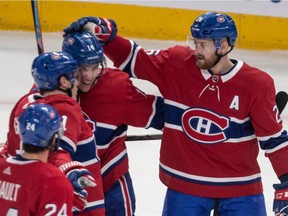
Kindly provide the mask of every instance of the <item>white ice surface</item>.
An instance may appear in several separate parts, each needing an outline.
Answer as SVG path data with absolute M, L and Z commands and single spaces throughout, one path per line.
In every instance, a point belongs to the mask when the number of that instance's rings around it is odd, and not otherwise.
M 34 33 L 4 31 L 0 31 L 0 97 L 0 143 L 5 142 L 7 129 L 9 114 L 15 102 L 25 93 L 29 90 L 32 85 L 32 78 L 30 74 L 32 61 L 37 54 L 36 42 Z M 161 215 L 163 201 L 166 189 L 164 185 L 158 180 L 158 162 L 160 145 L 160 141 L 140 141 L 136 142 L 127 142 L 127 146 L 130 159 L 130 170 L 133 180 L 137 199 L 136 216 L 157 216 Z M 269 73 L 274 78 L 277 91 L 283 90 L 288 92 L 288 76 L 287 72 L 288 64 L 288 51 L 256 51 L 235 49 L 230 56 L 244 61 Z M 268 159 L 263 156 L 264 152 L 262 150 L 259 155 L 259 162 L 261 166 L 268 216 L 272 216 L 272 207 L 273 193 L 272 184 L 278 182 Z M 43 33 L 45 51 L 61 51 L 62 37 L 61 33 Z M 164 48 L 181 43 L 172 41 L 135 40 L 143 47 L 148 48 Z M 158 94 L 157 88 L 146 82 L 142 82 L 138 80 L 134 80 L 135 84 L 146 92 Z M 157 133 L 156 130 L 147 130 L 130 127 L 128 134 L 138 134 Z M 288 107 L 283 113 L 282 118 L 287 129 L 288 115 Z M 111 62 L 107 62 L 109 66 L 112 66 Z

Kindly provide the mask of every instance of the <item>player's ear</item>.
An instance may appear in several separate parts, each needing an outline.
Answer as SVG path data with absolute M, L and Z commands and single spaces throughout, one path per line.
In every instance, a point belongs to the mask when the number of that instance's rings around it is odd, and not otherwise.
M 71 83 L 70 80 L 68 80 L 65 76 L 61 76 L 59 80 L 59 87 L 65 89 L 70 88 L 71 87 Z
M 221 44 L 220 50 L 219 48 L 218 50 L 218 54 L 224 54 L 228 52 L 230 47 L 229 46 L 228 41 L 227 40 L 223 40 Z

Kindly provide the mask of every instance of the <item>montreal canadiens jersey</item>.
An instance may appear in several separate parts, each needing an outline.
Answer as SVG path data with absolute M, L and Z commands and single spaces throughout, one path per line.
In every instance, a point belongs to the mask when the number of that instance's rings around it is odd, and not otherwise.
M 288 141 L 287 131 L 282 128 L 282 122 L 275 103 L 275 89 L 273 80 L 268 74 L 241 61 L 231 59 L 234 65 L 233 69 L 222 75 L 213 75 L 209 70 L 200 70 L 196 65 L 196 60 L 193 49 L 183 46 L 177 46 L 164 50 L 145 50 L 133 42 L 116 35 L 116 38 L 104 46 L 105 54 L 114 62 L 115 66 L 135 77 L 147 80 L 155 84 L 163 96 L 165 103 L 165 123 L 160 153 L 160 179 L 168 188 L 191 195 L 216 198 L 235 197 L 262 193 L 261 173 L 257 160 L 259 146 L 265 151 L 265 155 L 269 158 L 278 177 L 288 173 L 288 160 L 282 160 L 287 157 Z
M 24 216 L 39 215 L 49 215 L 53 216 L 62 215 L 72 216 L 72 206 L 74 201 L 73 188 L 69 181 L 63 173 L 53 165 L 36 160 L 25 160 L 20 156 L 16 157 L 0 158 L 0 215 L 19 215 Z
M 152 95 L 146 95 L 135 87 L 132 83 L 127 74 L 116 69 L 106 68 L 104 74 L 99 78 L 98 78 L 96 83 L 88 93 L 79 93 L 79 102 L 84 112 L 90 117 L 91 125 L 96 119 L 97 125 L 95 132 L 97 143 L 98 154 L 101 160 L 103 184 L 105 193 L 119 178 L 119 177 L 128 172 L 128 162 L 127 151 L 125 143 L 127 132 L 127 125 L 146 128 L 151 127 L 158 129 L 162 129 L 164 125 L 164 103 L 163 98 Z
M 101 167 L 97 153 L 96 145 L 96 141 L 93 133 L 82 114 L 82 110 L 77 101 L 64 94 L 50 95 L 43 97 L 37 93 L 32 93 L 24 96 L 20 99 L 14 107 L 10 115 L 9 124 L 9 129 L 6 142 L 4 148 L 8 150 L 9 155 L 15 156 L 17 154 L 21 154 L 20 145 L 20 138 L 15 129 L 17 126 L 17 121 L 15 121 L 27 106 L 32 103 L 43 103 L 48 104 L 54 107 L 62 118 L 64 133 L 59 145 L 59 149 L 54 153 L 50 153 L 48 162 L 56 166 L 57 167 L 72 160 L 79 161 L 92 173 L 97 185 L 96 187 L 85 187 L 89 195 L 87 201 L 88 201 L 86 210 L 89 210 L 93 215 L 93 211 L 98 212 L 102 212 L 104 208 L 104 195 L 101 174 Z

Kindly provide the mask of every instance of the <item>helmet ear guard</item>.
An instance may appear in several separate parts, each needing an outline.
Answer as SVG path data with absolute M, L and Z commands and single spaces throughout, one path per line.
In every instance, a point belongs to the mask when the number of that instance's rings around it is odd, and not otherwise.
M 191 34 L 194 38 L 205 39 L 213 39 L 217 50 L 221 47 L 221 39 L 226 38 L 230 47 L 233 48 L 235 45 L 236 40 L 238 35 L 237 30 L 235 23 L 231 17 L 225 14 L 218 13 L 214 12 L 208 12 L 200 16 L 195 20 L 190 29 L 191 30 Z

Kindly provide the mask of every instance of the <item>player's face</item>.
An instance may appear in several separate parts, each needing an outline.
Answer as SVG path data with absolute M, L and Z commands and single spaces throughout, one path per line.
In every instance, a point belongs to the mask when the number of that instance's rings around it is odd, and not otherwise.
M 101 72 L 101 67 L 100 69 L 98 64 L 96 65 L 83 65 L 79 67 L 79 74 L 78 78 L 79 82 L 78 88 L 83 92 L 88 92 L 94 83 L 95 79 L 99 76 Z
M 217 58 L 216 54 L 215 56 L 216 48 L 214 44 L 214 41 L 209 39 L 198 39 L 194 38 L 193 41 L 194 41 L 194 45 L 196 61 L 196 65 L 201 69 L 211 69 L 214 65 L 217 59 Z

